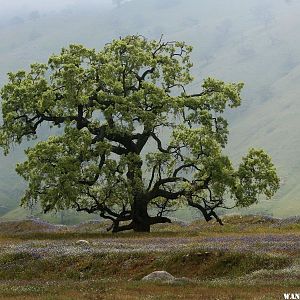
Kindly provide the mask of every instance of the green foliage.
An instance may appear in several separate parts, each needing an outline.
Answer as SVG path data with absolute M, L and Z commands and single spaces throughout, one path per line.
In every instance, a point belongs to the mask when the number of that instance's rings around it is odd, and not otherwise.
M 239 197 L 238 198 L 237 205 L 245 207 L 257 202 L 259 195 L 264 194 L 267 198 L 271 198 L 277 190 L 279 186 L 279 180 L 276 173 L 276 170 L 269 157 L 263 150 L 250 149 L 250 150 L 246 157 L 243 158 L 242 162 L 239 167 L 238 172 L 239 182 L 236 193 Z
M 228 158 L 222 152 L 228 138 L 228 124 L 223 114 L 226 109 L 240 106 L 242 83 L 227 83 L 211 78 L 204 80 L 201 93 L 189 95 L 184 87 L 192 81 L 190 55 L 192 48 L 183 42 L 150 41 L 140 36 L 128 36 L 108 44 L 99 52 L 75 44 L 62 50 L 60 54 L 51 56 L 47 64 L 33 64 L 29 72 L 21 71 L 9 74 L 9 82 L 1 89 L 3 122 L 0 132 L 0 144 L 7 154 L 11 145 L 20 143 L 25 139 L 36 138 L 38 128 L 43 122 L 53 126 L 62 126 L 63 132 L 60 136 L 51 137 L 26 151 L 28 160 L 17 166 L 17 172 L 30 183 L 21 204 L 26 205 L 38 200 L 45 211 L 73 208 L 91 213 L 99 211 L 101 216 L 114 222 L 114 230 L 119 231 L 119 222 L 133 221 L 124 229 L 149 230 L 151 224 L 170 221 L 164 215 L 173 205 L 186 204 L 198 208 L 207 221 L 214 217 L 221 223 L 215 211 L 218 207 L 227 207 L 226 199 L 231 198 L 236 206 L 245 207 L 257 202 L 260 194 L 271 198 L 279 187 L 279 180 L 269 156 L 261 150 L 251 149 L 236 171 Z M 158 209 L 157 217 L 149 217 L 147 209 L 152 205 Z M 145 150 L 148 143 L 156 145 L 156 151 Z M 162 137 L 167 129 L 170 133 L 170 138 Z

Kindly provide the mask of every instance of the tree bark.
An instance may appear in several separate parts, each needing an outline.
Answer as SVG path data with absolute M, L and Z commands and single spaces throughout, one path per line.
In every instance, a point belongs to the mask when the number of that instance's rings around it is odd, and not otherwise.
M 204 207 L 197 203 L 195 203 L 190 200 L 189 199 L 188 204 L 191 206 L 200 210 L 203 216 L 207 222 L 211 221 L 213 218 L 213 216 L 220 225 L 224 225 L 222 221 L 218 215 L 212 210 L 211 211 L 207 211 Z
M 150 232 L 150 224 L 151 226 L 150 218 L 148 214 L 148 208 L 147 201 L 144 200 L 141 195 L 140 195 L 135 198 L 132 209 L 133 212 L 132 217 L 132 222 L 133 230 L 136 232 Z

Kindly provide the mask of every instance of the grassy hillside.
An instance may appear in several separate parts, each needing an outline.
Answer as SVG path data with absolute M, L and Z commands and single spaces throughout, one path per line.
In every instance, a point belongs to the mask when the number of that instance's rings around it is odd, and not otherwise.
M 189 87 L 195 91 L 204 77 L 213 76 L 230 81 L 242 81 L 246 83 L 242 107 L 228 114 L 231 124 L 230 144 L 227 150 L 236 161 L 252 146 L 266 148 L 276 161 L 282 181 L 282 187 L 275 200 L 269 203 L 265 201 L 253 209 L 280 216 L 300 214 L 300 202 L 298 198 L 300 173 L 300 159 L 298 154 L 300 141 L 297 131 L 300 127 L 298 117 L 300 108 L 298 104 L 300 68 L 300 42 L 297 37 L 300 20 L 300 3 L 296 1 L 252 0 L 242 4 L 237 0 L 186 0 L 135 0 L 109 11 L 104 11 L 95 7 L 90 11 L 80 12 L 70 9 L 54 13 L 43 14 L 35 20 L 26 15 L 15 16 L 15 23 L 11 21 L 0 27 L 0 85 L 6 81 L 6 72 L 26 68 L 34 61 L 46 61 L 49 55 L 58 51 L 62 47 L 72 43 L 81 43 L 91 47 L 99 48 L 112 39 L 129 34 L 141 34 L 150 38 L 159 38 L 162 32 L 167 40 L 185 40 L 195 48 L 193 54 L 195 83 Z M 8 157 L 0 156 L 0 216 L 16 207 L 24 185 L 14 172 L 14 164 L 23 158 L 22 150 L 17 149 Z M 6 216 L 19 215 L 19 210 Z

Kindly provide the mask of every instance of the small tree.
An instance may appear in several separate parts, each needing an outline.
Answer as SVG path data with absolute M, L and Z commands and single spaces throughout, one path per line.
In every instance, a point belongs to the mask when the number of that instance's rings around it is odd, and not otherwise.
M 101 217 L 111 220 L 113 232 L 132 229 L 136 231 L 149 231 L 152 224 L 170 222 L 165 213 L 178 205 L 188 205 L 199 209 L 207 221 L 213 218 L 222 223 L 216 212 L 218 208 L 228 208 L 227 199 L 232 207 L 247 207 L 257 202 L 260 194 L 270 199 L 279 187 L 279 181 L 274 167 L 268 155 L 262 150 L 251 149 L 235 170 L 228 157 L 221 153 L 227 142 L 227 122 L 222 115 L 226 107 L 233 108 L 240 105 L 240 94 L 243 83 L 226 83 L 210 78 L 204 80 L 202 91 L 196 94 L 187 94 L 185 86 L 193 81 L 189 71 L 192 66 L 189 56 L 192 49 L 183 42 L 150 41 L 140 36 L 128 36 L 108 44 L 99 52 L 76 44 L 62 50 L 61 54 L 51 56 L 47 64 L 33 64 L 29 72 L 21 71 L 8 74 L 9 82 L 1 89 L 3 122 L 0 132 L 0 142 L 7 154 L 11 145 L 22 143 L 23 139 L 37 138 L 40 125 L 62 126 L 62 134 L 47 139 L 26 150 L 27 161 L 17 165 L 17 172 L 30 183 L 22 201 L 23 206 L 38 200 L 45 212 L 72 208 L 90 213 L 99 212 Z

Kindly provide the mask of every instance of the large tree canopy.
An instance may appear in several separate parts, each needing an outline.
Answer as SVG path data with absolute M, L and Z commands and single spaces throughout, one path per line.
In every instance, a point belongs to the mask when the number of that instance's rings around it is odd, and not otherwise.
M 193 80 L 190 74 L 191 63 L 189 56 L 192 48 L 181 42 L 150 41 L 141 36 L 128 36 L 108 44 L 100 52 L 77 45 L 72 45 L 49 58 L 48 64 L 32 64 L 29 72 L 21 71 L 8 74 L 9 82 L 1 89 L 3 121 L 0 131 L 0 143 L 7 154 L 12 145 L 19 144 L 25 139 L 35 139 L 42 124 L 61 127 L 61 134 L 38 143 L 26 151 L 27 161 L 17 165 L 17 172 L 30 183 L 22 201 L 23 206 L 38 200 L 45 212 L 70 208 L 90 213 L 99 212 L 102 217 L 111 220 L 113 232 L 131 229 L 137 231 L 149 231 L 152 224 L 171 221 L 164 214 L 175 205 L 188 205 L 199 209 L 207 221 L 213 218 L 222 223 L 217 214 L 218 208 L 236 207 L 247 207 L 257 202 L 260 196 L 271 198 L 279 187 L 279 180 L 270 158 L 263 150 L 251 149 L 236 169 L 222 151 L 227 142 L 228 131 L 227 122 L 223 115 L 225 109 L 239 106 L 242 83 L 226 83 L 211 78 L 205 79 L 198 94 L 188 94 L 186 86 Z

